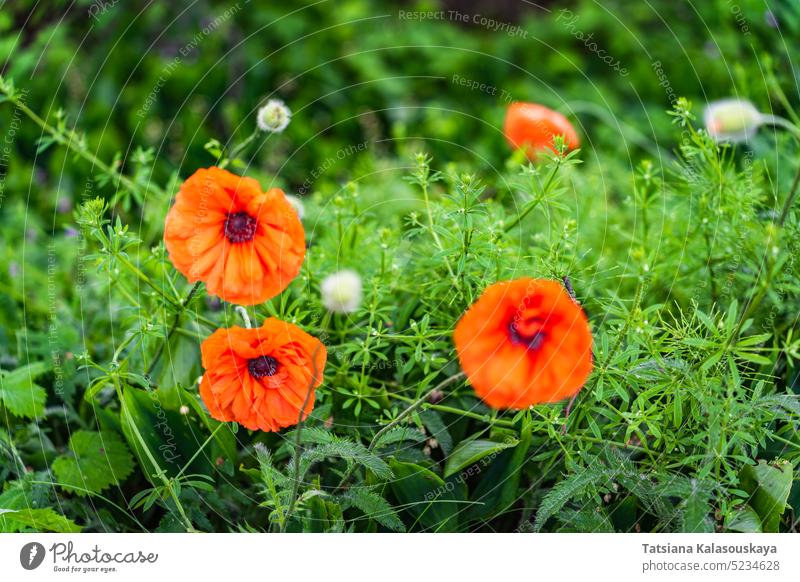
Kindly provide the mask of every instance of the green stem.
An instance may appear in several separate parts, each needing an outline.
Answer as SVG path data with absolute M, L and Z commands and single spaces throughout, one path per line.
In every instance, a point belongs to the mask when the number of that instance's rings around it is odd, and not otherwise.
M 550 172 L 543 187 L 540 192 L 540 195 L 536 197 L 511 221 L 503 227 L 503 230 L 506 234 L 508 232 L 517 225 L 533 210 L 540 204 L 549 190 L 557 173 L 560 166 L 560 158 L 558 158 Z
M 433 220 L 427 181 L 425 180 L 421 180 L 421 186 L 428 222 L 428 226 L 434 240 L 440 252 L 444 254 L 445 252 L 443 245 L 435 229 Z M 444 261 L 452 280 L 457 287 L 458 285 L 458 280 L 449 262 L 445 256 Z
M 175 314 L 173 322 L 163 342 L 160 343 L 157 351 L 147 370 L 146 375 L 147 379 L 151 377 L 160 358 L 166 346 L 169 342 L 179 324 L 181 316 L 201 285 L 201 281 L 197 281 L 193 286 L 187 296 L 182 302 Z
M 424 394 L 398 415 L 395 419 L 385 426 L 375 434 L 368 447 L 369 452 L 373 450 L 382 436 L 396 426 L 429 398 L 432 394 L 441 389 L 464 378 L 466 374 L 462 371 L 441 382 Z
M 285 532 L 285 529 L 295 508 L 299 494 L 300 478 L 300 458 L 302 446 L 301 441 L 302 430 L 304 425 L 304 418 L 305 410 L 309 402 L 316 383 L 319 372 L 316 359 L 317 354 L 322 346 L 320 344 L 314 351 L 311 358 L 312 364 L 312 374 L 309 383 L 304 401 L 299 413 L 294 448 L 294 474 L 292 490 L 290 501 L 287 509 L 280 523 L 280 529 L 281 533 Z
M 15 96 L 11 96 L 7 94 L 9 101 L 13 103 L 17 108 L 38 125 L 44 131 L 52 136 L 58 143 L 62 144 L 68 149 L 94 166 L 96 166 L 109 175 L 114 177 L 117 182 L 123 185 L 129 190 L 138 194 L 142 194 L 140 187 L 132 180 L 119 172 L 84 148 L 75 145 L 74 135 L 65 135 L 48 123 Z M 164 195 L 164 191 L 154 184 L 147 186 L 160 195 Z
M 150 450 L 127 407 L 123 398 L 122 389 L 117 373 L 112 373 L 111 377 L 120 403 L 121 409 L 127 420 L 136 439 L 147 457 L 152 464 L 156 472 L 156 476 L 161 480 L 165 488 L 175 503 L 177 509 L 187 531 L 194 532 L 195 530 L 191 522 L 188 518 L 182 505 L 172 485 L 172 481 L 167 476 Z
M 224 159 L 219 162 L 219 167 L 224 169 L 233 160 L 259 135 L 260 131 L 257 129 L 249 136 L 242 142 L 233 148 L 231 150 L 228 156 Z
M 768 249 L 768 264 L 767 277 L 764 285 L 751 300 L 730 337 L 728 343 L 729 346 L 738 336 L 744 323 L 753 315 L 767 293 L 773 277 L 774 262 L 770 251 Z M 778 228 L 783 227 L 800 188 L 800 167 L 799 165 L 788 193 L 781 212 L 778 219 L 773 222 Z M 800 130 L 793 124 L 789 121 L 779 117 L 773 116 L 763 116 L 772 123 L 791 130 L 800 145 Z
M 394 419 L 375 434 L 367 448 L 370 451 L 374 450 L 381 437 L 396 426 L 421 405 L 436 391 L 464 378 L 466 373 L 460 371 L 459 373 L 447 378 L 415 400 Z M 344 485 L 353 472 L 355 466 L 351 465 L 342 477 L 334 492 L 339 491 Z
M 501 419 L 496 419 L 489 416 L 439 404 L 422 404 L 425 410 L 435 410 L 440 412 L 449 413 L 464 417 L 470 418 L 499 426 L 510 428 L 514 428 L 518 425 L 511 420 Z M 582 441 L 603 445 L 611 445 L 648 454 L 651 453 L 647 448 L 611 440 L 604 438 L 598 438 L 585 435 L 577 435 L 569 433 L 565 433 L 560 436 L 573 440 Z M 393 394 L 389 394 L 390 397 L 408 402 L 412 399 L 402 396 Z M 538 428 L 545 428 L 541 426 Z
M 772 439 L 777 440 L 783 443 L 791 446 L 797 449 L 800 449 L 800 444 L 797 443 L 781 437 L 774 433 L 771 433 L 769 437 L 768 438 Z
M 800 189 L 800 165 L 799 165 L 794 178 L 780 215 L 776 223 L 780 228 L 784 225 L 798 192 Z
M 654 158 L 671 162 L 675 160 L 674 156 L 667 150 L 662 148 L 653 140 L 632 125 L 620 121 L 619 117 L 597 104 L 589 101 L 571 101 L 564 104 L 565 113 L 572 114 L 581 113 L 590 115 L 598 119 L 612 129 L 618 129 L 625 141 L 632 142 L 650 153 Z
M 800 129 L 794 123 L 782 117 L 768 114 L 761 114 L 761 122 L 765 124 L 771 125 L 785 129 L 792 133 L 793 137 L 800 142 Z
M 176 476 L 175 480 L 179 479 L 183 474 L 199 455 L 204 448 L 211 442 L 221 428 L 225 427 L 227 425 L 224 423 L 220 423 L 212 432 L 198 449 L 179 472 Z
M 425 403 L 421 406 L 426 410 L 433 410 L 441 412 L 454 414 L 460 416 L 484 422 L 488 424 L 493 424 L 510 428 L 515 426 L 511 420 L 498 419 L 482 414 L 464 410 L 444 405 Z M 413 402 L 412 399 L 399 395 L 393 394 L 389 394 L 390 397 L 406 402 Z

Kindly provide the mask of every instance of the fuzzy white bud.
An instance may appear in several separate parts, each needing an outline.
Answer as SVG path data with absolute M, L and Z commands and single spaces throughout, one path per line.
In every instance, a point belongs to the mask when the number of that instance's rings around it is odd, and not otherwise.
M 337 313 L 351 313 L 357 310 L 360 305 L 362 297 L 362 284 L 360 276 L 356 272 L 349 270 L 343 270 L 328 276 L 322 282 L 321 288 L 322 300 L 323 305 L 330 311 Z
M 278 99 L 271 99 L 262 107 L 257 111 L 257 122 L 258 128 L 262 131 L 270 133 L 279 133 L 285 130 L 291 120 L 291 112 L 284 102 Z
M 716 141 L 720 141 L 737 143 L 746 141 L 754 135 L 763 122 L 763 116 L 750 101 L 732 98 L 717 101 L 707 104 L 704 115 L 704 120 L 707 131 Z

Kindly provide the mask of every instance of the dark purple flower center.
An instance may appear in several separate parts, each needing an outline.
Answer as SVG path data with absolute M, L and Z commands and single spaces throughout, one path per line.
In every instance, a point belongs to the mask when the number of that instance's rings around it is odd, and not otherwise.
M 270 356 L 262 356 L 248 360 L 248 369 L 251 375 L 256 378 L 261 378 L 265 376 L 272 376 L 277 372 L 279 364 L 277 360 Z
M 530 350 L 535 350 L 540 347 L 546 336 L 543 331 L 537 331 L 531 334 L 521 333 L 518 329 L 516 322 L 512 320 L 509 324 L 508 331 L 509 337 L 512 343 L 518 345 L 523 345 Z
M 245 212 L 235 212 L 228 215 L 225 221 L 224 228 L 224 235 L 233 243 L 242 243 L 250 241 L 254 238 L 256 232 L 257 220 Z

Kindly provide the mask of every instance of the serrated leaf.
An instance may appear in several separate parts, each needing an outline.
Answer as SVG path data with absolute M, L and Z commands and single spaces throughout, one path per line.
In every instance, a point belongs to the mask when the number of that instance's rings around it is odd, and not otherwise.
M 389 503 L 384 498 L 377 494 L 362 487 L 357 487 L 349 490 L 343 495 L 343 499 L 359 509 L 368 517 L 376 521 L 385 527 L 393 531 L 406 532 L 405 526 Z
M 421 442 L 425 439 L 425 435 L 418 430 L 407 426 L 397 426 L 382 435 L 375 444 L 375 448 L 378 449 L 389 445 L 407 441 Z
M 312 465 L 329 457 L 338 457 L 350 462 L 358 464 L 370 471 L 380 479 L 389 479 L 393 476 L 391 470 L 385 462 L 363 445 L 349 440 L 337 437 L 333 442 L 326 443 L 308 449 L 300 455 L 300 479 L 304 477 Z M 292 474 L 294 470 L 294 459 L 287 469 L 287 474 Z
M 34 378 L 48 371 L 49 367 L 45 362 L 36 362 L 9 372 L 0 370 L 0 400 L 14 415 L 29 418 L 37 418 L 43 414 L 46 397 L 46 390 L 34 382 Z
M 19 532 L 24 529 L 31 529 L 38 532 L 47 531 L 59 533 L 78 533 L 83 529 L 73 521 L 58 513 L 51 508 L 25 509 L 8 509 L 0 508 L 0 532 L 7 533 Z
M 710 492 L 705 488 L 696 480 L 691 479 L 691 491 L 683 504 L 682 523 L 682 532 L 687 533 L 709 533 L 713 531 L 713 524 L 709 518 L 710 508 L 709 504 Z
M 112 485 L 118 484 L 133 472 L 133 457 L 120 437 L 111 432 L 78 431 L 73 434 L 69 443 L 70 453 L 56 458 L 52 465 L 57 481 L 69 491 L 82 495 L 86 493 L 76 488 L 83 488 L 93 492 L 99 492 Z
M 565 504 L 580 494 L 590 485 L 608 479 L 605 469 L 601 464 L 597 466 L 584 468 L 556 484 L 544 497 L 536 514 L 534 526 L 535 531 L 541 531 L 548 519 L 556 515 Z

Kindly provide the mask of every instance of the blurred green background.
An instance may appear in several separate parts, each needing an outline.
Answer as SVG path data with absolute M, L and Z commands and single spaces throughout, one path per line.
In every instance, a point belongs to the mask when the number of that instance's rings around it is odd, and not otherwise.
M 114 208 L 148 245 L 160 240 L 162 219 L 171 201 L 170 177 L 183 178 L 215 161 L 204 147 L 213 138 L 230 147 L 247 138 L 255 129 L 255 112 L 269 97 L 283 98 L 295 115 L 283 135 L 260 135 L 240 171 L 300 195 L 336 192 L 347 180 L 360 180 L 365 197 L 402 202 L 413 195 L 402 180 L 386 180 L 386 171 L 404 175 L 414 152 L 429 151 L 438 164 L 461 165 L 489 182 L 502 180 L 510 154 L 501 131 L 505 108 L 510 100 L 538 101 L 564 112 L 577 126 L 583 140 L 583 159 L 598 170 L 590 187 L 607 200 L 625 203 L 632 168 L 645 156 L 666 161 L 679 136 L 666 112 L 679 95 L 692 99 L 697 115 L 706 100 L 735 95 L 751 98 L 761 110 L 791 116 L 783 105 L 796 100 L 797 82 L 791 67 L 800 34 L 800 9 L 797 3 L 736 0 L 630 2 L 626 0 L 555 2 L 371 2 L 367 1 L 135 3 L 95 0 L 37 2 L 20 0 L 3 3 L 0 12 L 0 58 L 3 76 L 13 79 L 30 108 L 53 124 L 60 109 L 66 116 L 66 125 L 86 134 L 89 150 L 108 163 L 115 159 L 127 174 L 140 173 L 168 190 L 161 196 L 150 193 L 147 200 L 125 200 Z M 0 279 L 4 330 L 31 326 L 31 314 L 44 313 L 47 249 L 35 241 L 54 240 L 61 265 L 77 252 L 72 211 L 85 197 L 114 197 L 114 187 L 96 180 L 97 170 L 59 146 L 36 152 L 41 129 L 9 104 L 0 104 L 3 150 L 0 159 L 0 218 L 3 222 Z M 778 142 L 766 131 L 752 143 L 760 157 L 778 164 Z M 0 342 L 11 353 L 13 340 L 2 334 Z M 24 290 L 16 274 L 27 265 Z
M 540 101 L 576 119 L 589 151 L 615 145 L 638 156 L 635 134 L 621 134 L 619 124 L 628 124 L 669 149 L 669 118 L 664 112 L 676 96 L 687 96 L 696 103 L 736 93 L 753 99 L 762 109 L 780 112 L 781 105 L 768 81 L 773 72 L 786 91 L 796 93 L 797 80 L 791 76 L 791 57 L 800 36 L 800 8 L 795 1 L 731 0 L 630 2 L 626 0 L 558 2 L 371 2 L 364 0 L 308 2 L 116 2 L 112 0 L 50 1 L 45 9 L 33 1 L 5 2 L 0 13 L 0 57 L 3 73 L 29 92 L 28 103 L 34 110 L 50 116 L 63 107 L 71 124 L 86 132 L 90 146 L 108 155 L 117 150 L 126 164 L 137 146 L 152 147 L 157 159 L 155 179 L 162 184 L 174 169 L 184 176 L 213 160 L 202 147 L 211 137 L 235 144 L 253 131 L 255 110 L 270 95 L 284 99 L 294 112 L 294 121 L 283 135 L 264 139 L 265 147 L 252 157 L 252 171 L 279 176 L 289 190 L 301 190 L 311 171 L 344 148 L 367 142 L 366 155 L 356 155 L 366 172 L 375 160 L 425 148 L 439 159 L 465 160 L 485 169 L 501 165 L 508 154 L 500 129 L 507 99 Z M 88 168 L 65 161 L 63 150 L 35 156 L 36 125 L 24 122 L 15 141 L 3 190 L 9 198 L 25 194 L 33 177 L 32 202 L 48 212 L 78 196 Z M 332 164 L 321 180 L 335 182 L 351 172 L 354 164 Z M 484 90 L 454 83 L 452 75 L 486 85 Z M 441 10 L 422 22 L 408 14 Z M 0 123 L 8 124 L 13 111 L 0 107 Z

